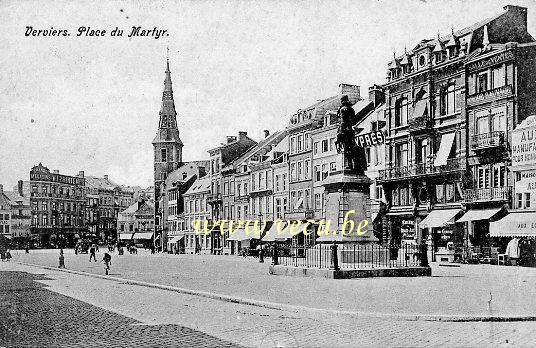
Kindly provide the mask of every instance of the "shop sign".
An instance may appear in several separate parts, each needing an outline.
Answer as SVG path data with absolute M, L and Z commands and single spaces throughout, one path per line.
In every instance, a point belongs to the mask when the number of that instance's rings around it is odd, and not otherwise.
M 512 131 L 512 166 L 519 166 L 530 165 L 534 166 L 536 162 L 536 122 L 531 119 L 531 123 L 527 123 L 527 127 L 519 128 Z
M 536 206 L 536 170 L 528 170 L 519 172 L 520 178 L 515 184 L 515 192 L 518 194 L 522 194 L 522 199 L 524 204 L 526 205 L 525 201 L 526 197 L 525 193 L 530 193 L 530 203 L 531 207 Z
M 415 223 L 411 220 L 402 220 L 402 225 L 412 225 Z
M 364 147 L 362 148 L 380 145 L 385 143 L 385 137 L 382 131 L 376 131 L 374 132 L 367 133 L 363 134 L 360 134 L 356 136 L 356 141 L 359 147 Z

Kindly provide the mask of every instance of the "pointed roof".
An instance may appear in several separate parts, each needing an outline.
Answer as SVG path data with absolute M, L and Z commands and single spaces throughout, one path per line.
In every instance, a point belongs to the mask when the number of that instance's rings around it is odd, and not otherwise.
M 409 56 L 406 49 L 405 50 L 405 54 L 403 56 L 401 61 L 400 62 L 401 65 L 406 65 L 410 64 Z
M 458 40 L 454 33 L 454 29 L 452 27 L 451 32 L 451 34 L 449 40 L 446 45 L 447 48 L 452 47 L 456 47 L 458 44 Z
M 393 55 L 393 59 L 388 65 L 389 69 L 396 69 L 398 68 L 400 64 L 398 59 L 396 58 L 396 54 L 394 51 Z
M 166 69 L 165 74 L 164 87 L 162 99 L 162 104 L 161 108 L 160 113 L 170 115 L 168 114 L 176 115 L 175 107 L 174 103 L 171 76 L 169 65 L 169 58 L 166 61 Z
M 438 32 L 437 40 L 435 42 L 435 46 L 433 50 L 434 53 L 439 53 L 443 51 L 444 51 L 444 47 L 439 35 L 439 33 Z

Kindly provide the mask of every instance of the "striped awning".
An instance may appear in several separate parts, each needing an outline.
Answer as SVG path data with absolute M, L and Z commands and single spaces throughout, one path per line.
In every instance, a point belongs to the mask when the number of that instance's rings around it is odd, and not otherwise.
M 453 224 L 455 217 L 462 211 L 459 209 L 436 209 L 438 210 L 433 210 L 419 223 L 419 227 L 424 228 L 433 228 L 442 227 L 449 224 Z
M 135 233 L 133 238 L 136 239 L 151 239 L 153 235 L 153 233 L 151 232 L 139 232 Z
M 172 244 L 177 242 L 184 238 L 184 235 L 179 235 L 181 236 L 173 236 L 168 242 L 168 243 L 172 243 Z
M 536 210 L 531 212 L 512 212 L 496 222 L 491 222 L 489 229 L 491 237 L 536 237 Z
M 472 209 L 468 211 L 459 219 L 455 222 L 465 222 L 483 220 L 488 220 L 498 213 L 502 210 L 502 207 L 498 208 L 488 209 Z
M 128 240 L 132 239 L 133 233 L 120 233 L 119 235 L 119 239 L 122 240 Z

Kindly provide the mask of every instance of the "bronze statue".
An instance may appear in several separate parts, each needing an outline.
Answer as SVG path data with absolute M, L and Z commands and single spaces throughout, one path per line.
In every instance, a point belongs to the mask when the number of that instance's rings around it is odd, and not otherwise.
M 359 175 L 364 175 L 367 165 L 365 149 L 357 145 L 354 127 L 358 120 L 357 120 L 354 109 L 352 107 L 347 95 L 343 95 L 341 98 L 341 105 L 338 110 L 338 117 L 341 121 L 338 130 L 336 145 L 338 153 L 344 153 L 344 158 L 345 166 L 344 170 Z

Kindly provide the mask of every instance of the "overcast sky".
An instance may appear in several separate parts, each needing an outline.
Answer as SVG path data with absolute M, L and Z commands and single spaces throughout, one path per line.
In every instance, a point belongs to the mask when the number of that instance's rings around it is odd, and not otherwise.
M 170 47 L 170 62 L 179 129 L 184 145 L 184 160 L 208 159 L 207 151 L 242 129 L 258 141 L 264 129 L 276 130 L 284 128 L 293 112 L 316 101 L 336 94 L 340 82 L 360 85 L 363 98 L 370 84 L 385 82 L 386 66 L 395 51 L 399 54 L 422 39 L 450 33 L 451 26 L 458 29 L 500 12 L 505 4 L 511 3 L 529 7 L 529 32 L 535 36 L 536 7 L 532 1 L 285 1 L 280 2 L 222 1 L 169 2 L 129 1 L 48 2 L 2 0 L 0 4 L 0 181 L 9 189 L 20 179 L 28 180 L 30 168 L 40 162 L 52 169 L 72 175 L 83 169 L 87 175 L 108 175 L 119 184 L 150 186 L 153 177 L 152 140 L 156 132 L 165 70 L 166 46 Z M 25 37 L 26 25 L 38 29 L 68 29 L 71 37 Z M 164 29 L 170 34 L 158 39 L 150 37 L 127 37 L 133 26 Z M 105 37 L 76 37 L 79 26 L 108 30 Z M 124 37 L 110 37 L 109 32 L 116 27 L 124 30 Z

